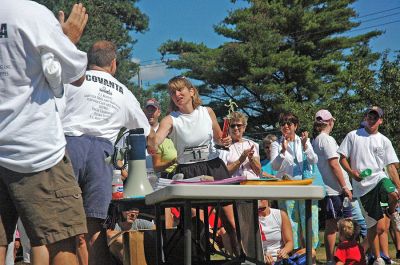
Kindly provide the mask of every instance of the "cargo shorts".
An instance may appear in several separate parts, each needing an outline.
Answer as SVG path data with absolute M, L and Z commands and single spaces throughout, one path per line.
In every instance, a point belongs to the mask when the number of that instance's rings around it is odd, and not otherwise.
M 32 246 L 48 245 L 68 238 L 79 234 L 83 234 L 87 232 L 86 221 L 81 194 L 81 190 L 78 185 L 74 176 L 70 158 L 66 155 L 55 166 L 43 171 L 32 173 L 18 173 L 2 167 L 0 167 L 0 245 L 5 245 L 12 241 L 18 217 L 20 217 Z

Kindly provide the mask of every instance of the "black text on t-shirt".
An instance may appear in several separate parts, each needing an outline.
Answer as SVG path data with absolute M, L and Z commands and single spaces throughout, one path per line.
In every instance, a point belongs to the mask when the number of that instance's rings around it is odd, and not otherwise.
M 6 23 L 2 23 L 0 26 L 0 38 L 8 38 L 7 29 L 7 25 Z
M 114 89 L 122 94 L 123 94 L 123 88 L 117 84 L 111 81 L 104 78 L 99 77 L 97 76 L 86 74 L 86 81 L 91 82 L 96 82 L 102 84 L 111 88 Z

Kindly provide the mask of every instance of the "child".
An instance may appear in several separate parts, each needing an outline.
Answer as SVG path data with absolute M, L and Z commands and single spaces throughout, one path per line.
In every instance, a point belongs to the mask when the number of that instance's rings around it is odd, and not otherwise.
M 366 264 L 363 247 L 357 242 L 357 240 L 359 233 L 359 227 L 357 223 L 351 219 L 347 218 L 339 220 L 338 224 L 339 238 L 340 242 L 337 247 L 335 254 L 336 265 L 361 265 Z

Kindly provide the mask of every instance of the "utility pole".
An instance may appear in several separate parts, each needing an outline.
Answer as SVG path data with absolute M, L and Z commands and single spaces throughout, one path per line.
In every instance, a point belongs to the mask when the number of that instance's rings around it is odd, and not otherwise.
M 139 88 L 142 88 L 140 74 L 140 65 L 138 68 L 138 74 L 137 72 L 138 80 L 138 84 Z

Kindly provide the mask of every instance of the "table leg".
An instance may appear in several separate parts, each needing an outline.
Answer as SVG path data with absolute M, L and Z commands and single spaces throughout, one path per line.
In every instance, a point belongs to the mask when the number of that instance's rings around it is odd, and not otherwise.
M 239 217 L 238 212 L 237 203 L 235 200 L 233 203 L 233 209 L 235 224 L 236 229 L 236 233 L 237 241 L 239 245 L 239 249 L 240 253 L 239 252 L 240 257 L 244 257 L 245 256 L 244 251 L 242 245 L 241 229 L 240 228 Z
M 307 265 L 312 265 L 312 201 L 310 200 L 306 200 L 305 203 L 305 208 L 306 228 L 306 257 Z
M 161 208 L 159 204 L 156 204 L 155 207 L 155 212 L 156 232 L 156 265 L 160 265 L 163 263 L 162 260 L 162 255 L 163 251 L 162 246 L 162 239 L 161 232 L 162 234 L 161 217 Z
M 187 265 L 191 265 L 192 251 L 192 244 L 191 239 L 192 241 L 191 230 L 191 225 L 192 227 L 191 218 L 191 202 L 189 201 L 185 201 L 184 208 L 184 264 Z
M 209 238 L 210 240 L 209 225 L 209 221 L 208 206 L 204 206 L 203 208 L 204 216 L 204 238 L 202 240 L 204 239 L 205 247 L 205 252 L 206 264 L 209 264 L 210 260 L 210 243 Z
M 260 227 L 259 225 L 258 206 L 258 200 L 254 200 L 252 201 L 253 211 L 253 215 L 254 221 L 253 219 L 254 233 L 254 237 L 255 243 L 254 241 L 255 251 L 255 255 L 254 255 L 257 260 L 262 260 L 264 259 L 263 254 L 261 239 Z

